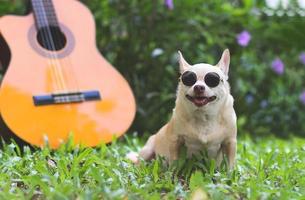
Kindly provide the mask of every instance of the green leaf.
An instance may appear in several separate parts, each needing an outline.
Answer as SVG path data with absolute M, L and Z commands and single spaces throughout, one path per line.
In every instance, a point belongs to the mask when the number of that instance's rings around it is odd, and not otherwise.
M 203 173 L 200 171 L 195 171 L 191 176 L 190 180 L 189 185 L 190 190 L 193 191 L 198 188 L 201 187 L 205 186 L 204 185 L 204 180 Z
M 153 170 L 152 170 L 154 182 L 157 182 L 159 179 L 159 160 L 157 159 L 154 161 Z

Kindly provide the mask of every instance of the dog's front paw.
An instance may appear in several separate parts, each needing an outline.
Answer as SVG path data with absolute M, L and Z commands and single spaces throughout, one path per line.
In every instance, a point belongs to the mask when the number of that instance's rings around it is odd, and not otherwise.
M 126 156 L 127 159 L 131 160 L 134 164 L 138 164 L 139 162 L 139 154 L 135 152 L 129 152 Z

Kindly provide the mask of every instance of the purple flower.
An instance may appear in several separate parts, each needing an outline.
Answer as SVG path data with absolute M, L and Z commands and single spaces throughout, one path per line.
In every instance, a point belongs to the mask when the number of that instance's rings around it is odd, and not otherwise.
M 236 36 L 237 42 L 240 46 L 244 47 L 248 46 L 249 43 L 251 39 L 251 36 L 249 32 L 245 30 L 243 31 Z
M 284 72 L 284 65 L 283 61 L 279 58 L 277 58 L 273 60 L 271 64 L 271 66 L 274 72 L 278 74 L 279 75 L 283 74 Z
M 174 9 L 174 5 L 173 0 L 164 0 L 165 5 L 169 10 L 173 10 Z
M 300 94 L 299 98 L 301 102 L 305 105 L 305 90 Z
M 247 94 L 245 98 L 246 103 L 248 104 L 252 104 L 254 100 L 254 96 L 251 94 Z
M 266 108 L 268 105 L 268 101 L 266 100 L 262 100 L 260 104 L 261 109 L 262 108 Z
M 301 63 L 305 65 L 305 52 L 303 52 L 299 55 L 299 59 Z

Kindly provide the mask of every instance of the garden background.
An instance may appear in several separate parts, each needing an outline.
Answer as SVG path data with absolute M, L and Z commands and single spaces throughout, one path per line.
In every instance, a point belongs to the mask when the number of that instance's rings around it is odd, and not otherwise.
M 81 0 L 94 14 L 97 32 L 97 45 L 104 57 L 124 75 L 130 84 L 136 97 L 137 105 L 137 115 L 127 138 L 129 147 L 118 150 L 120 155 L 131 148 L 138 149 L 143 141 L 133 140 L 133 133 L 148 135 L 153 133 L 169 119 L 174 105 L 178 74 L 177 51 L 181 50 L 186 60 L 190 63 L 206 62 L 216 64 L 225 48 L 229 48 L 231 53 L 230 76 L 229 80 L 235 100 L 235 107 L 238 118 L 238 134 L 242 141 L 239 147 L 239 175 L 250 169 L 241 159 L 242 152 L 250 146 L 258 145 L 272 153 L 282 149 L 289 149 L 296 155 L 304 154 L 304 140 L 295 137 L 305 137 L 305 2 L 301 0 L 269 0 L 265 1 L 247 0 L 232 0 L 228 1 L 214 0 L 195 0 L 189 1 L 153 0 L 149 1 L 131 0 Z M 244 187 L 237 187 L 228 192 L 225 186 L 218 193 L 208 192 L 209 195 L 215 198 L 220 194 L 231 194 L 232 198 L 263 198 L 265 193 L 248 193 L 246 188 L 258 187 L 258 183 L 254 182 Z M 24 0 L 1 0 L 0 5 L 0 16 L 10 14 L 22 15 L 26 13 L 26 4 Z M 293 169 L 289 163 L 292 159 L 291 155 L 285 158 L 288 164 L 281 160 L 283 155 L 276 157 L 266 155 L 260 159 L 280 160 L 279 166 L 287 164 L 286 168 L 281 169 L 284 173 L 287 168 Z M 148 168 L 146 172 L 154 174 L 153 181 L 160 181 L 155 171 L 166 174 L 166 170 L 152 163 L 153 168 Z M 282 187 L 280 183 L 266 198 L 276 197 L 276 192 Z M 303 173 L 297 164 L 291 174 Z M 150 191 L 159 194 L 164 190 L 152 187 Z M 305 186 L 305 180 L 297 180 L 297 187 Z M 119 147 L 114 146 L 105 151 L 112 153 Z M 297 191 L 296 198 L 304 196 L 304 191 Z M 119 198 L 129 194 L 128 190 L 118 194 Z M 21 156 L 14 151 L 6 153 L 0 154 Z M 256 156 L 249 158 L 249 163 L 258 161 Z M 263 155 L 259 147 L 255 147 L 257 155 Z M 290 138 L 290 142 L 284 143 L 279 138 Z M 266 185 L 267 176 L 262 179 L 263 189 Z M 177 180 L 171 183 L 173 188 L 177 186 Z M 250 177 L 256 177 L 259 170 L 254 172 Z M 208 182 L 209 178 L 205 177 L 205 185 L 213 183 Z M 120 188 L 123 184 L 122 180 L 117 180 Z M 293 194 L 284 192 L 279 195 L 289 195 Z M 263 144 L 264 138 L 271 141 Z M 190 189 L 187 183 L 185 192 Z M 305 158 L 297 157 L 303 162 Z M 272 144 L 272 140 L 280 142 Z M 290 149 L 295 147 L 297 152 Z M 7 155 L 7 162 L 11 159 Z M 165 193 L 172 194 L 165 189 Z M 245 166 L 245 171 L 240 170 Z M 32 157 L 36 155 L 29 153 Z
M 305 116 L 303 111 L 305 107 L 305 23 L 304 4 L 293 1 L 286 5 L 277 0 L 263 1 L 246 0 L 216 1 L 209 0 L 204 2 L 200 0 L 186 1 L 168 1 L 154 0 L 150 2 L 134 0 L 127 1 L 113 0 L 82 0 L 95 15 L 97 34 L 97 44 L 101 52 L 126 78 L 134 91 L 137 102 L 137 116 L 131 131 L 144 132 L 153 132 L 169 119 L 174 104 L 178 75 L 177 51 L 181 50 L 188 62 L 193 63 L 204 62 L 216 64 L 225 48 L 230 48 L 232 58 L 230 68 L 230 82 L 235 100 L 235 107 L 239 121 L 239 132 L 243 134 L 260 135 L 275 134 L 281 136 L 287 136 L 291 134 L 305 136 Z M 14 14 L 23 15 L 26 11 L 25 0 L 2 0 L 0 7 L 0 15 Z

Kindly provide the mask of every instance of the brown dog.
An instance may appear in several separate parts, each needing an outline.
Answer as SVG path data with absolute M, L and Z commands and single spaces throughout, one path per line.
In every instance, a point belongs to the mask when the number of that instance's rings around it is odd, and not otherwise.
M 176 104 L 172 117 L 169 122 L 160 129 L 156 134 L 151 136 L 139 154 L 129 153 L 128 157 L 137 164 L 139 156 L 145 160 L 151 159 L 156 155 L 164 156 L 170 162 L 179 158 L 179 147 L 184 143 L 187 148 L 187 155 L 196 154 L 203 150 L 207 150 L 209 158 L 215 159 L 219 167 L 223 157 L 223 153 L 227 155 L 230 168 L 234 166 L 236 150 L 236 138 L 237 134 L 236 119 L 236 115 L 233 106 L 233 98 L 230 93 L 230 87 L 228 81 L 227 83 L 230 59 L 230 54 L 227 48 L 223 53 L 219 63 L 215 66 L 203 63 L 192 65 L 188 64 L 184 59 L 181 53 L 179 52 L 180 57 L 179 61 L 181 74 L 180 81 L 178 86 Z

